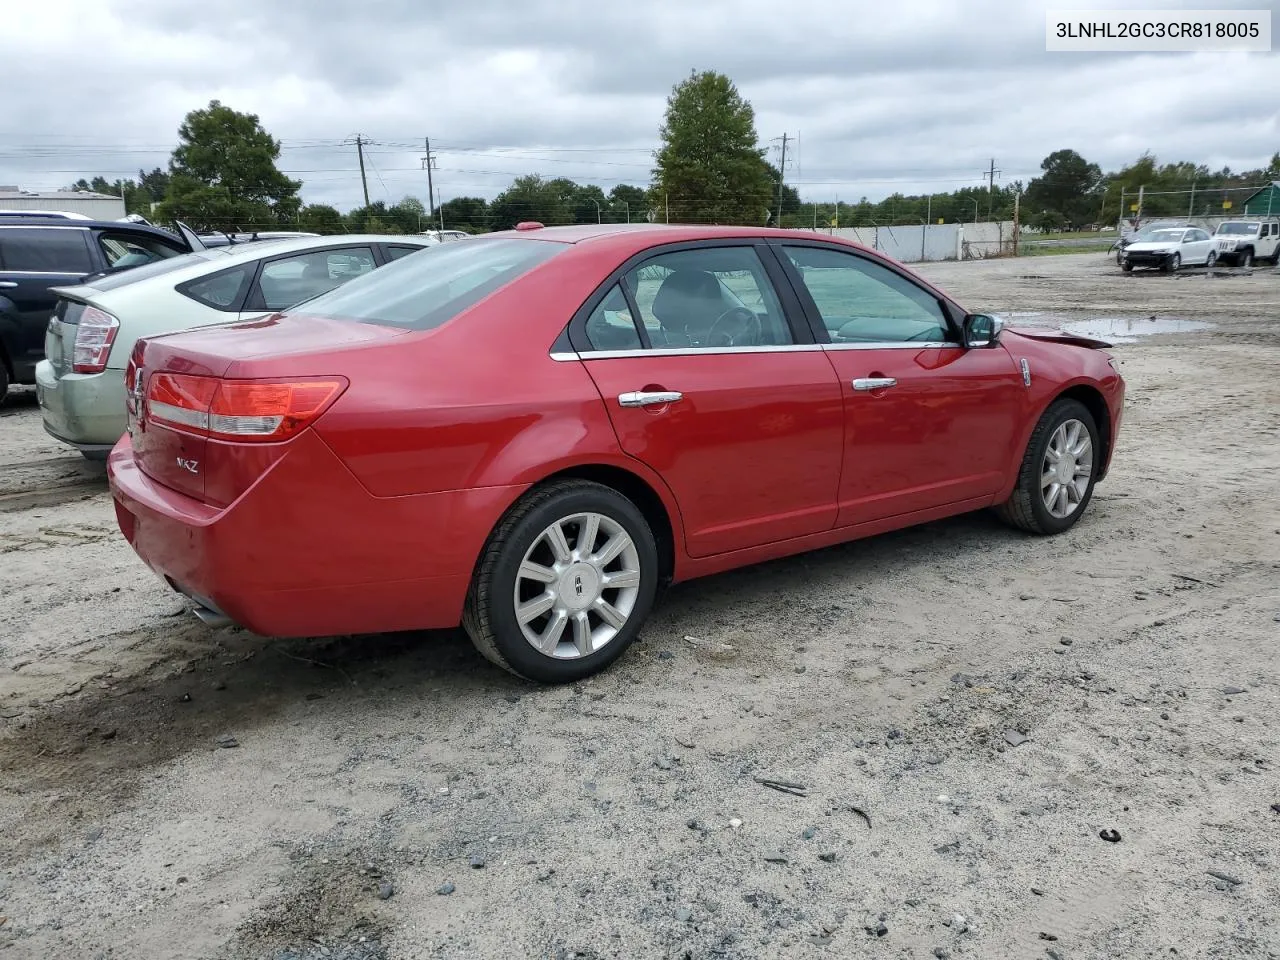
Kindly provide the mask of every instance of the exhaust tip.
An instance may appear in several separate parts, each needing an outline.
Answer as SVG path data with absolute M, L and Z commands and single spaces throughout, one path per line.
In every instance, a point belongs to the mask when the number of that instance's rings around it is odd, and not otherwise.
M 220 627 L 229 626 L 233 623 L 230 618 L 220 612 L 199 604 L 195 604 L 192 609 L 193 614 L 205 624 L 212 627 Z

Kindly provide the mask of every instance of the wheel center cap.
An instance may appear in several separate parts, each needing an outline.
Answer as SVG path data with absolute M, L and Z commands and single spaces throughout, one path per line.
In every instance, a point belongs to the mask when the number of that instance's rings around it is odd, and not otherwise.
M 572 611 L 578 611 L 587 608 L 597 599 L 600 589 L 600 577 L 594 567 L 586 563 L 575 563 L 569 567 L 561 577 L 558 584 L 558 593 L 563 604 Z
M 1074 458 L 1064 457 L 1057 465 L 1057 478 L 1059 482 L 1064 484 L 1072 481 L 1075 475 L 1076 465 Z

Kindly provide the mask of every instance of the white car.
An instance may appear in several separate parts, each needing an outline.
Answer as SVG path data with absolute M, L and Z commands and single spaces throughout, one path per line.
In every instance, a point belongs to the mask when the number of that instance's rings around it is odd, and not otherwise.
M 47 432 L 93 459 L 104 459 L 127 426 L 123 375 L 136 339 L 257 317 L 289 308 L 404 256 L 431 247 L 431 240 L 412 236 L 349 235 L 260 241 L 201 250 L 116 273 L 109 272 L 90 277 L 81 285 L 53 289 L 59 298 L 45 336 L 45 359 L 37 365 L 35 374 L 38 400 Z
M 1212 267 L 1218 258 L 1213 238 L 1203 229 L 1192 227 L 1174 227 L 1153 230 L 1140 241 L 1129 244 L 1119 254 L 1120 267 L 1127 272 L 1138 266 L 1157 267 L 1169 272 L 1174 272 L 1186 265 L 1201 265 Z

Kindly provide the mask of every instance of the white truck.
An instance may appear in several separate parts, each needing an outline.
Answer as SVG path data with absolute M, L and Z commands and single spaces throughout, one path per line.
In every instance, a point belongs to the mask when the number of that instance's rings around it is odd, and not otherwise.
M 1254 220 L 1230 220 L 1218 225 L 1213 238 L 1218 262 L 1236 266 L 1251 267 L 1257 260 L 1280 264 L 1280 218 L 1265 218 Z

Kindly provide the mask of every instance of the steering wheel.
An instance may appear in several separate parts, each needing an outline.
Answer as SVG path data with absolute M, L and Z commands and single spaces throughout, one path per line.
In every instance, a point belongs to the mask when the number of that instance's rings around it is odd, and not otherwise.
M 745 346 L 758 345 L 761 332 L 760 319 L 754 312 L 744 306 L 735 306 L 720 315 L 710 327 L 707 336 L 707 343 L 711 346 Z

